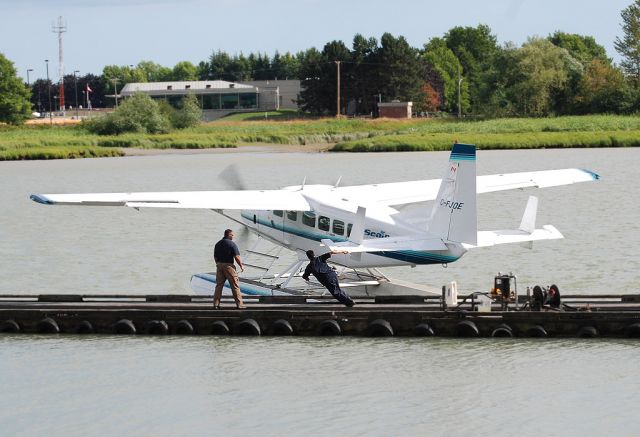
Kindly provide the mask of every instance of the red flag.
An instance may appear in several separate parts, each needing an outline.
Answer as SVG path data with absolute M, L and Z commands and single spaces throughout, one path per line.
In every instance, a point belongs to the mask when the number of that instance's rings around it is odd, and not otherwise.
M 92 92 L 92 90 L 87 83 L 86 87 L 86 91 L 90 93 Z

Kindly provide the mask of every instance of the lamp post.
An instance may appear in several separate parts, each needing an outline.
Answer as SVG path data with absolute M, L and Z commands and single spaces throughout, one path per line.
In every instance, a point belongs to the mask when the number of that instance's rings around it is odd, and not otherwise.
M 77 83 L 77 78 L 76 74 L 80 72 L 78 70 L 74 70 L 73 75 L 74 73 L 74 78 L 75 98 L 76 116 L 76 120 L 79 116 L 78 111 L 78 102 Z
M 336 89 L 337 93 L 336 104 L 336 118 L 340 118 L 340 67 L 341 61 L 334 61 L 337 67 L 337 80 Z
M 464 79 L 460 77 L 460 71 L 458 71 L 458 78 L 459 76 L 458 83 L 458 118 L 461 118 L 461 84 Z
M 120 80 L 117 78 L 111 78 L 113 79 L 109 79 L 113 82 L 114 86 L 115 107 L 117 108 L 118 106 L 118 101 L 117 86 L 117 82 Z
M 49 112 L 50 124 L 52 124 L 52 113 L 51 92 L 51 84 L 49 78 L 49 73 L 48 66 L 49 60 L 47 59 L 45 60 L 46 66 L 47 81 L 48 87 L 48 96 Z

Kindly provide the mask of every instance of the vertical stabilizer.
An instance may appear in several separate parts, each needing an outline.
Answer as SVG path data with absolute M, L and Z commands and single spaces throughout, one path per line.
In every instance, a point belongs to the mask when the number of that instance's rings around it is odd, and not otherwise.
M 450 157 L 447 169 L 443 177 L 439 191 L 434 203 L 429 224 L 429 232 L 447 241 L 476 245 L 477 241 L 476 179 L 476 149 L 474 145 L 454 144 Z

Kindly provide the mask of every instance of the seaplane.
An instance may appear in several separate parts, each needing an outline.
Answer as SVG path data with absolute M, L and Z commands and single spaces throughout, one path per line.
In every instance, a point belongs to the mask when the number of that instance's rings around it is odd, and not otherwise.
M 460 259 L 468 250 L 502 244 L 517 243 L 531 245 L 534 241 L 560 239 L 562 235 L 552 224 L 536 228 L 538 198 L 529 196 L 519 227 L 512 229 L 478 231 L 477 226 L 477 195 L 506 190 L 551 187 L 598 180 L 599 175 L 589 170 L 574 168 L 476 176 L 476 146 L 457 143 L 453 146 L 442 179 L 435 179 L 351 186 L 303 184 L 275 190 L 243 190 L 176 192 L 91 193 L 75 194 L 31 194 L 30 199 L 44 205 L 102 206 L 121 206 L 138 209 L 151 208 L 209 209 L 241 224 L 252 232 L 278 246 L 297 253 L 297 260 L 282 273 L 273 276 L 286 282 L 264 284 L 263 278 L 244 281 L 242 291 L 248 294 L 263 294 L 284 293 L 291 278 L 300 274 L 301 266 L 307 262 L 305 252 L 310 249 L 319 254 L 329 250 L 342 253 L 331 256 L 330 261 L 341 268 L 366 271 L 369 285 L 378 285 L 389 280 L 377 269 L 381 267 L 452 263 Z M 388 285 L 380 292 L 407 293 L 406 283 L 394 288 Z M 215 274 L 193 275 L 199 283 L 215 282 Z

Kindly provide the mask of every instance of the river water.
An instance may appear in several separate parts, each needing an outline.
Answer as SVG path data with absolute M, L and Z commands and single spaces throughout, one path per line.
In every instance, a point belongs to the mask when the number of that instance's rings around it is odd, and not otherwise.
M 459 434 L 528 435 L 637 435 L 640 430 L 635 414 L 640 386 L 635 374 L 640 348 L 635 340 L 503 340 L 320 338 L 143 338 L 4 335 L 0 337 L 0 435 L 30 435 L 41 432 L 75 435 L 317 434 L 372 435 L 455 435 Z M 235 225 L 213 212 L 111 208 L 45 207 L 27 199 L 33 193 L 207 190 L 233 188 L 218 175 L 227 165 L 237 163 L 247 188 L 271 188 L 300 183 L 333 183 L 341 176 L 343 185 L 441 177 L 448 153 L 322 154 L 251 152 L 145 156 L 121 158 L 0 163 L 0 293 L 188 293 L 190 275 L 212 269 L 211 250 L 224 228 Z M 473 250 L 447 268 L 436 266 L 385 269 L 387 275 L 438 286 L 455 279 L 461 292 L 487 291 L 497 271 L 516 273 L 521 291 L 527 285 L 557 283 L 563 293 L 636 293 L 640 283 L 638 186 L 636 170 L 640 164 L 640 149 L 479 151 L 478 174 L 574 167 L 591 169 L 603 177 L 597 182 L 541 190 L 494 193 L 479 197 L 479 229 L 517 228 L 529 193 L 540 197 L 538 224 L 554 224 L 566 239 L 536 243 L 532 250 L 513 245 Z M 250 247 L 253 238 L 237 232 L 240 247 Z

